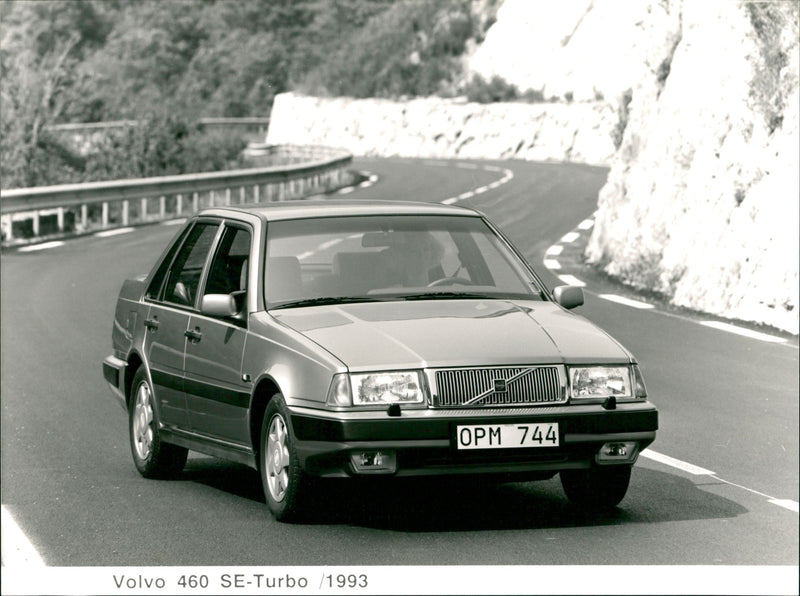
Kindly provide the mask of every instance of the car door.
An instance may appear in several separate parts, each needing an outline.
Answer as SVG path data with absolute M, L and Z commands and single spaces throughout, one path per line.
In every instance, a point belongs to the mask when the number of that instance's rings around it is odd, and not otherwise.
M 252 233 L 246 226 L 226 223 L 204 283 L 203 294 L 232 295 L 240 312 L 234 317 L 216 317 L 194 312 L 190 317 L 185 362 L 185 389 L 190 420 L 193 431 L 238 444 L 249 445 L 250 441 L 247 415 L 251 386 L 242 379 L 242 362 L 247 330 L 247 270 L 250 257 Z
M 189 430 L 190 424 L 184 388 L 184 367 L 186 335 L 194 302 L 192 297 L 196 296 L 201 273 L 207 261 L 220 226 L 219 222 L 199 222 L 185 235 L 185 240 L 165 270 L 159 271 L 152 281 L 146 297 L 150 300 L 148 314 L 144 322 L 145 327 L 144 352 L 148 362 L 160 419 L 163 424 Z

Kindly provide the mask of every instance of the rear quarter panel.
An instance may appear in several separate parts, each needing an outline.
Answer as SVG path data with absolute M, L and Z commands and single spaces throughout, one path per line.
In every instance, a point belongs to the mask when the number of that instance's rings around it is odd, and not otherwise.
M 112 343 L 114 356 L 126 360 L 135 342 L 135 333 L 138 328 L 143 326 L 143 321 L 147 314 L 147 305 L 143 303 L 141 299 L 144 292 L 146 275 L 142 275 L 125 281 L 122 286 L 116 304 L 112 335 Z

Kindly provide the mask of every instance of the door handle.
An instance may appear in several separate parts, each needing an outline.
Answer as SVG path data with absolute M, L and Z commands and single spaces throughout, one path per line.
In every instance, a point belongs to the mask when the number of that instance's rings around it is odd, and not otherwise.
M 153 331 L 158 329 L 159 325 L 159 324 L 158 320 L 154 318 L 155 319 L 146 319 L 144 322 L 144 326 L 148 329 Z
M 190 342 L 195 343 L 200 341 L 202 337 L 202 333 L 197 330 L 187 330 L 184 334 L 189 340 Z

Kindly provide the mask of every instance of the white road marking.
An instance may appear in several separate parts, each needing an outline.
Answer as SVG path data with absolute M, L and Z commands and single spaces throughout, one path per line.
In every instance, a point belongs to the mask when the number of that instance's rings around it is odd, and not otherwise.
M 353 192 L 356 190 L 355 187 L 350 186 L 352 187 L 346 187 L 341 189 L 337 191 L 337 194 L 348 194 Z
M 561 269 L 561 265 L 560 264 L 557 260 L 553 259 L 544 259 L 543 263 L 548 269 L 555 270 Z
M 478 169 L 478 165 L 476 164 L 464 162 L 460 162 L 456 164 L 456 166 L 463 169 Z
M 100 232 L 93 235 L 96 237 L 103 238 L 108 237 L 125 234 L 135 231 L 133 227 L 125 227 L 123 228 L 113 229 Z
M 590 219 L 586 219 L 581 222 L 577 227 L 581 230 L 588 230 L 592 228 L 594 224 L 594 221 Z
M 796 513 L 800 512 L 800 505 L 796 501 L 789 499 L 778 499 L 759 491 L 732 482 L 719 477 L 716 473 L 706 469 L 648 449 L 640 453 L 641 456 L 663 464 L 672 467 L 676 468 L 693 475 L 704 475 L 713 476 L 715 480 L 727 485 L 735 487 L 760 496 L 766 498 L 769 503 L 776 505 Z
M 576 232 L 569 232 L 562 237 L 560 241 L 566 243 L 571 243 L 578 239 L 580 236 L 580 234 Z
M 456 197 L 452 197 L 441 201 L 442 204 L 449 205 L 456 203 L 458 200 L 458 198 Z
M 478 192 L 474 191 L 468 191 L 461 194 L 456 197 L 456 200 L 461 200 L 470 198 L 474 196 Z
M 318 251 L 322 251 L 332 247 L 342 242 L 342 240 L 338 238 L 334 238 L 334 239 L 321 243 L 317 248 Z
M 643 302 L 626 298 L 621 296 L 610 294 L 600 294 L 599 297 L 603 299 L 638 309 L 651 309 L 655 308 L 653 305 Z
M 796 513 L 800 512 L 800 504 L 795 501 L 787 499 L 770 499 L 769 502 L 771 503 L 787 509 Z
M 169 226 L 182 224 L 186 222 L 188 218 L 179 218 L 175 219 L 169 220 L 162 222 L 162 225 Z
M 546 253 L 545 254 L 549 256 L 557 256 L 562 254 L 563 250 L 563 246 L 559 244 L 556 244 L 547 249 Z
M 586 285 L 584 282 L 575 277 L 571 275 L 558 275 L 559 279 L 564 283 L 568 285 L 580 287 L 585 287 Z
M 481 194 L 489 190 L 488 186 L 482 186 L 480 187 L 475 189 L 474 192 L 476 194 Z
M 25 534 L 19 527 L 6 507 L 2 505 L 1 509 L 2 543 L 2 567 L 44 567 L 45 563 Z
M 715 473 L 709 470 L 694 465 L 648 449 L 646 449 L 639 454 L 641 456 L 658 462 L 681 470 L 693 475 L 715 475 Z
M 360 188 L 366 188 L 370 187 L 373 183 L 371 181 L 367 180 L 362 182 L 357 186 Z
M 726 323 L 715 321 L 701 321 L 701 325 L 737 334 L 743 336 L 762 341 L 776 343 L 786 343 L 786 339 L 758 332 Z
M 53 241 L 40 244 L 25 246 L 18 249 L 18 252 L 32 252 L 37 251 L 44 250 L 57 247 L 64 245 L 64 241 Z

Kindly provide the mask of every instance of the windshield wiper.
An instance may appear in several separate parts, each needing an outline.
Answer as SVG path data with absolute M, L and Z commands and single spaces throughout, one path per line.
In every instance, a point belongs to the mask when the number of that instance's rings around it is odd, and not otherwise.
M 396 299 L 406 300 L 447 299 L 498 299 L 498 296 L 483 293 L 469 292 L 463 292 L 445 291 L 443 292 L 431 292 L 412 294 L 403 294 L 396 296 Z
M 270 310 L 299 307 L 339 304 L 373 302 L 381 301 L 381 298 L 371 297 L 346 297 L 320 297 L 296 300 L 283 303 L 271 307 Z

